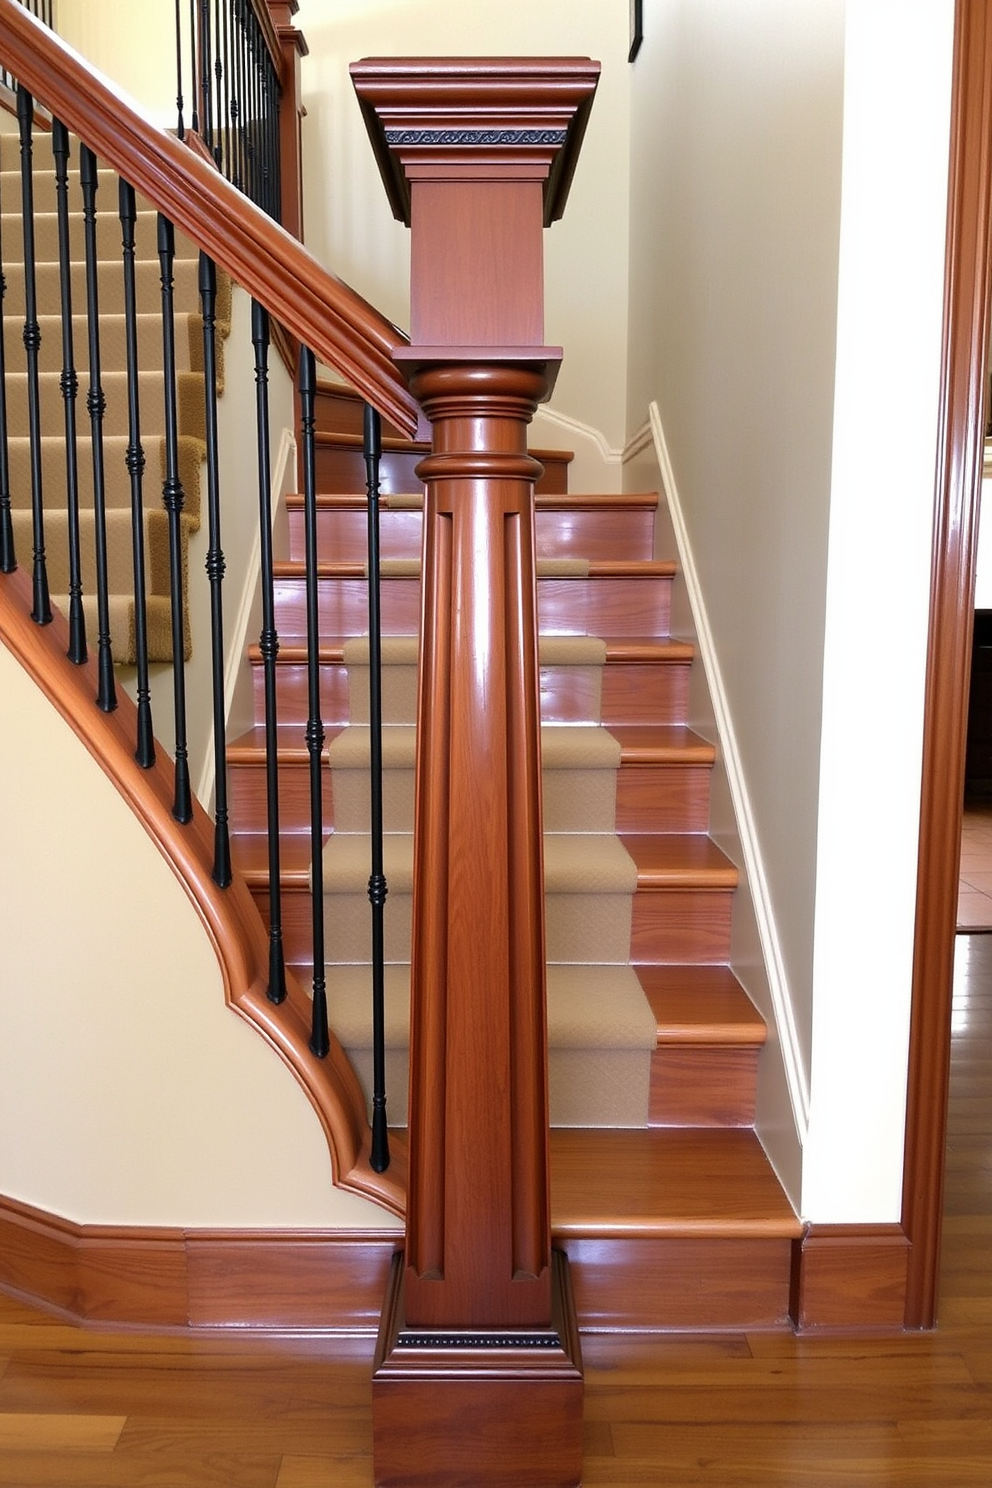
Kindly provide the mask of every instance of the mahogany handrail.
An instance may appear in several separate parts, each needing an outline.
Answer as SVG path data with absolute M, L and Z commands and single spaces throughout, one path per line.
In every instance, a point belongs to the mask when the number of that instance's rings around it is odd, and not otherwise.
M 220 175 L 208 160 L 141 116 L 125 98 L 92 74 L 81 57 L 14 0 L 0 0 L 0 60 L 22 84 L 90 147 L 99 158 L 123 176 L 301 341 L 309 345 L 320 359 L 334 367 L 382 413 L 411 436 L 417 427 L 417 406 L 392 358 L 409 339 L 351 288 L 323 267 L 302 245 Z

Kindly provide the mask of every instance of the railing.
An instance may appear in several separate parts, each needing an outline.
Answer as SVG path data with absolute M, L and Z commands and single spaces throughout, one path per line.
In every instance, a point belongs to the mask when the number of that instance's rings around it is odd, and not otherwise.
M 53 28 L 53 0 L 20 0 L 21 4 L 49 28 Z M 0 88 L 12 93 L 16 90 L 16 78 L 0 62 Z
M 208 882 L 198 889 L 220 916 L 220 899 L 240 893 L 232 862 L 226 763 L 224 476 L 217 426 L 217 266 L 254 292 L 250 348 L 228 348 L 227 355 L 253 355 L 256 377 L 258 472 L 270 898 L 263 964 L 233 998 L 298 1069 L 314 1054 L 327 1067 L 320 1094 L 338 1179 L 400 1207 L 404 1164 L 380 1180 L 388 1166 L 381 1050 L 375 1055 L 374 1134 L 363 1126 L 365 1100 L 329 1028 L 324 981 L 323 904 L 321 891 L 323 732 L 321 714 L 313 422 L 314 352 L 341 370 L 401 426 L 413 432 L 416 408 L 390 355 L 403 344 L 398 333 L 229 185 L 202 157 L 134 117 L 122 119 L 120 102 L 72 76 L 76 64 L 10 0 L 0 0 L 0 58 L 16 77 L 22 232 L 19 243 L 0 243 L 0 271 L 15 284 L 18 304 L 0 296 L 0 321 L 16 317 L 25 350 L 16 399 L 7 396 L 13 356 L 4 367 L 0 334 L 0 570 L 9 577 L 2 594 L 16 601 L 18 564 L 31 568 L 29 616 L 36 630 L 60 627 L 53 592 L 68 616 L 68 659 L 82 677 L 95 640 L 95 714 L 130 718 L 130 752 L 155 795 L 167 778 L 170 826 L 157 822 L 188 869 L 199 841 L 209 837 Z M 309 715 L 305 729 L 312 783 L 312 997 L 303 996 L 285 966 L 280 892 L 278 717 L 275 674 L 279 645 L 274 608 L 268 397 L 269 323 L 273 316 L 299 334 L 307 528 Z M 213 822 L 208 828 L 191 786 L 186 658 L 189 643 L 186 595 L 197 576 L 186 572 L 188 530 L 177 353 L 174 220 L 199 242 L 199 308 L 202 319 L 203 443 L 210 627 L 194 644 L 209 647 L 213 746 Z M 122 558 L 109 559 L 108 521 L 119 531 L 125 485 L 130 528 L 133 652 L 115 658 L 108 572 Z M 166 607 L 173 682 L 169 721 L 153 714 L 149 614 Z M 108 453 L 108 407 L 101 344 L 107 306 L 123 318 L 126 378 L 115 381 L 116 408 L 114 465 Z M 46 160 L 55 180 L 57 284 L 37 254 L 35 197 Z M 137 241 L 157 258 L 159 331 L 149 337 L 147 295 Z M 162 430 L 163 480 L 155 492 L 146 459 L 147 428 Z M 155 338 L 161 348 L 161 391 L 152 391 L 138 355 Z M 377 412 L 369 409 L 369 507 L 377 506 Z M 381 946 L 381 846 L 370 875 L 374 940 Z M 135 707 L 115 687 L 115 659 L 135 667 Z M 53 130 L 37 132 L 30 84 L 45 88 L 40 101 L 52 109 Z M 117 231 L 118 274 L 107 277 L 107 231 Z M 166 568 L 167 597 L 149 593 L 150 574 Z M 154 744 L 165 723 L 176 744 L 170 760 Z M 382 960 L 372 977 L 381 1039 Z M 135 188 L 161 208 L 153 229 Z M 108 191 L 106 165 L 121 171 L 119 191 Z M 376 619 L 376 563 L 370 565 L 371 611 Z M 82 231 L 71 222 L 70 203 L 82 202 Z M 62 415 L 52 424 L 54 381 Z M 57 372 L 47 348 L 58 344 L 61 354 Z M 82 396 L 88 418 L 84 433 L 77 409 Z M 52 557 L 66 577 L 51 583 Z M 118 509 L 107 513 L 111 484 Z M 14 403 L 22 401 L 23 436 Z
M 184 138 L 187 128 L 200 137 L 225 177 L 277 221 L 281 216 L 280 115 L 282 52 L 265 0 L 175 0 L 177 55 L 177 121 L 179 138 Z

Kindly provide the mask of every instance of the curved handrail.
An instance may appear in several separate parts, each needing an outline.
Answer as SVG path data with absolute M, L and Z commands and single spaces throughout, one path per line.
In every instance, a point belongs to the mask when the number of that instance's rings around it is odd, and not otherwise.
M 412 436 L 417 426 L 417 407 L 392 357 L 409 339 L 352 289 L 324 268 L 301 244 L 227 182 L 203 156 L 142 117 L 128 99 L 91 70 L 83 59 L 14 0 L 0 0 L 0 59 L 34 96 L 153 204 L 323 361 L 334 367 L 383 414 Z

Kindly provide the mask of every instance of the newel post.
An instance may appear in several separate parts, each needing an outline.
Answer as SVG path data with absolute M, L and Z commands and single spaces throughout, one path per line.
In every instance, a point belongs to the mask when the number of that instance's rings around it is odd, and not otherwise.
M 376 1484 L 563 1488 L 581 1480 L 582 1366 L 566 1259 L 551 1249 L 534 488 L 540 465 L 527 454 L 526 427 L 553 384 L 562 352 L 543 345 L 543 229 L 562 213 L 600 68 L 588 59 L 413 59 L 354 63 L 352 74 L 394 213 L 411 226 L 411 345 L 401 356 L 432 431 L 432 452 L 417 469 L 426 484 L 414 875 L 409 1195 L 405 1252 L 396 1259 L 380 1332 L 372 1389 Z

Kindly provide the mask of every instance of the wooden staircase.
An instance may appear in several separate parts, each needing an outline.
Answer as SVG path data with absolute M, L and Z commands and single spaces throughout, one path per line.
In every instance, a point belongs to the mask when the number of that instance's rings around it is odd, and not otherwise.
M 669 634 L 669 595 L 675 564 L 654 559 L 656 496 L 569 496 L 566 455 L 538 452 L 547 469 L 537 495 L 538 560 L 584 559 L 586 572 L 545 571 L 537 582 L 541 635 L 596 635 L 606 642 L 600 719 L 620 745 L 615 828 L 637 869 L 629 953 L 657 1026 L 646 1126 L 636 1129 L 563 1128 L 552 1131 L 552 1217 L 554 1234 L 571 1259 L 579 1317 L 584 1327 L 750 1327 L 780 1324 L 788 1317 L 792 1241 L 802 1232 L 753 1131 L 757 1064 L 767 1030 L 728 964 L 736 868 L 707 835 L 712 746 L 685 726 L 692 647 Z M 365 530 L 355 399 L 329 388 L 323 390 L 318 451 L 322 705 L 328 745 L 350 722 L 344 642 L 367 631 L 367 595 L 363 571 Z M 289 497 L 289 554 L 277 565 L 283 920 L 287 959 L 306 985 L 310 915 L 303 544 L 302 499 Z M 251 648 L 257 726 L 228 747 L 234 851 L 264 914 L 267 906 L 261 657 Z M 387 436 L 383 465 L 382 551 L 388 561 L 419 557 L 421 514 L 408 498 L 421 488 L 411 472 L 423 448 Z M 585 722 L 590 704 L 573 669 L 550 665 L 541 672 L 542 720 L 563 724 Z M 419 575 L 402 567 L 383 579 L 383 634 L 414 635 L 419 624 Z M 330 770 L 325 773 L 325 829 L 334 829 Z

